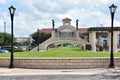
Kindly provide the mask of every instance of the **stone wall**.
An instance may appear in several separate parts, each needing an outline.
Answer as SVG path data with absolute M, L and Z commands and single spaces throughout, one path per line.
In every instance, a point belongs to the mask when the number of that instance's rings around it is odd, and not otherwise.
M 107 68 L 109 64 L 109 58 L 83 58 L 69 59 L 70 58 L 63 59 L 59 58 L 61 59 L 14 59 L 14 62 L 15 68 L 31 68 L 35 69 L 33 68 L 38 69 L 82 69 L 97 68 Z M 7 67 L 9 66 L 9 62 L 10 60 L 6 58 L 0 58 L 0 67 Z M 120 66 L 120 58 L 115 58 L 115 66 L 118 66 L 116 67 Z

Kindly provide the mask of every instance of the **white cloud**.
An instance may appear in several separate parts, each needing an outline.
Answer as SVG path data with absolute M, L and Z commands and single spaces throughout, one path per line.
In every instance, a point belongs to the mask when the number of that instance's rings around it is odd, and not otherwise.
M 105 8 L 101 6 L 104 6 L 102 5 L 107 6 L 105 5 L 111 2 L 111 0 L 95 0 L 93 3 L 93 0 L 75 0 L 77 1 L 73 0 L 46 0 L 47 1 L 42 0 L 38 1 L 40 0 L 31 0 L 31 2 L 29 1 L 23 0 L 22 2 L 24 5 L 24 6 L 30 6 L 28 7 L 24 7 L 27 8 L 30 12 L 31 10 L 31 14 L 37 15 L 33 17 L 35 17 L 41 19 L 40 22 L 42 24 L 38 24 L 40 25 L 46 27 L 44 26 L 50 27 L 51 25 L 49 21 L 50 19 L 55 18 L 59 19 L 59 21 L 55 23 L 58 24 L 61 24 L 61 19 L 62 19 L 66 17 L 70 17 L 69 18 L 73 19 L 73 22 L 71 23 L 76 24 L 74 23 L 76 19 L 80 19 L 80 26 L 83 25 L 84 27 L 95 26 L 101 24 L 108 26 L 109 25 L 109 21 L 110 17 L 105 14 L 99 11 L 97 11 L 101 8 L 99 7 Z M 92 10 L 90 10 L 94 8 L 98 8 L 94 11 Z M 27 2 L 29 3 L 25 5 L 26 1 Z M 83 5 L 82 7 L 77 5 Z M 91 7 L 90 8 L 90 9 L 87 8 Z M 56 25 L 58 26 L 60 25 Z M 41 3 L 43 4 L 40 4 Z M 118 22 L 117 23 L 118 25 Z
M 100 11 L 93 11 L 84 9 L 80 9 L 76 8 L 77 9 L 73 9 L 68 12 L 64 14 L 58 15 L 58 17 L 62 19 L 62 18 L 69 17 L 72 19 L 73 19 L 72 25 L 73 23 L 75 26 L 75 20 L 78 19 L 79 19 L 79 26 L 82 27 L 91 27 L 100 26 L 101 24 L 105 26 L 110 26 L 110 16 L 105 14 L 106 13 L 104 13 Z M 117 26 L 120 25 L 120 22 L 116 20 L 115 19 L 115 24 L 113 24 Z
M 104 4 L 106 4 L 110 1 L 108 0 L 101 0 L 101 2 Z
M 30 16 L 33 16 L 31 15 L 26 13 L 22 13 L 20 12 L 16 17 L 15 15 L 15 19 L 14 24 L 15 22 L 14 29 L 16 31 L 14 31 L 16 35 L 17 36 L 26 36 L 33 32 L 37 27 L 38 21 L 37 23 L 37 19 L 36 21 L 32 20 Z M 23 34 L 24 34 L 25 35 L 23 35 Z
M 5 3 L 7 1 L 5 0 L 0 0 L 0 3 Z
M 15 0 L 13 1 L 15 2 L 11 1 L 12 3 L 16 2 L 18 4 L 14 7 L 16 7 L 16 11 L 14 24 L 14 28 L 15 36 L 27 36 L 35 31 L 39 28 L 51 28 L 51 20 L 54 19 L 55 21 L 55 27 L 60 27 L 58 26 L 62 25 L 62 21 L 61 20 L 66 17 L 68 17 L 72 19 L 72 25 L 76 26 L 75 25 L 75 20 L 78 19 L 79 19 L 79 26 L 81 27 L 85 27 L 98 26 L 101 24 L 103 24 L 105 26 L 110 26 L 110 15 L 108 15 L 109 11 L 108 6 L 112 4 L 110 3 L 116 3 L 120 1 L 118 0 L 82 0 L 19 0 Z M 5 12 L 4 12 L 0 14 L 0 23 L 4 21 L 4 19 L 7 23 L 7 25 L 10 25 L 10 21 L 9 14 Z M 115 19 L 114 25 L 120 25 L 119 18 L 120 16 L 116 14 L 117 16 L 117 20 Z M 9 0 L 0 0 L 0 3 L 7 1 L 9 2 Z M 1 16 L 5 16 L 1 18 Z

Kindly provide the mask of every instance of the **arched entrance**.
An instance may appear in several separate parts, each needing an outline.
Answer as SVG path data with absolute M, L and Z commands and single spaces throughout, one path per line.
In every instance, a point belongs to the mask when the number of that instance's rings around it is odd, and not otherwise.
M 60 40 L 62 41 L 57 41 L 49 43 L 47 47 L 46 45 L 46 48 L 47 50 L 53 48 L 59 47 L 62 46 L 67 47 L 65 46 L 72 47 L 77 47 L 83 49 L 85 49 L 85 45 L 80 43 L 81 42 L 67 40 Z

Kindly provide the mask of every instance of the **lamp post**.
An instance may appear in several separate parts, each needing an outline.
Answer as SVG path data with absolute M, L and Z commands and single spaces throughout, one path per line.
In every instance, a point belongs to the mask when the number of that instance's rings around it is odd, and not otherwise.
M 117 6 L 116 7 L 113 3 L 109 8 L 110 9 L 111 17 L 111 48 L 110 57 L 110 61 L 109 68 L 114 68 L 114 60 L 113 47 L 113 26 L 114 14 L 116 10 Z
M 15 8 L 12 6 L 8 8 L 10 13 L 11 21 L 11 49 L 10 62 L 9 68 L 14 68 L 14 56 L 13 51 L 14 53 L 13 44 L 13 25 L 14 15 L 16 8 Z
M 39 50 L 39 29 L 37 29 L 38 37 L 38 41 L 37 39 L 38 45 L 38 52 Z

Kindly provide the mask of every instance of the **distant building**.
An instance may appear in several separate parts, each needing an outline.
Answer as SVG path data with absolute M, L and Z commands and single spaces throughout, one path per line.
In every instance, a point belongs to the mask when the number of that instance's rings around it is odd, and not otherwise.
M 16 41 L 17 43 L 24 42 L 30 42 L 30 37 L 16 37 Z

